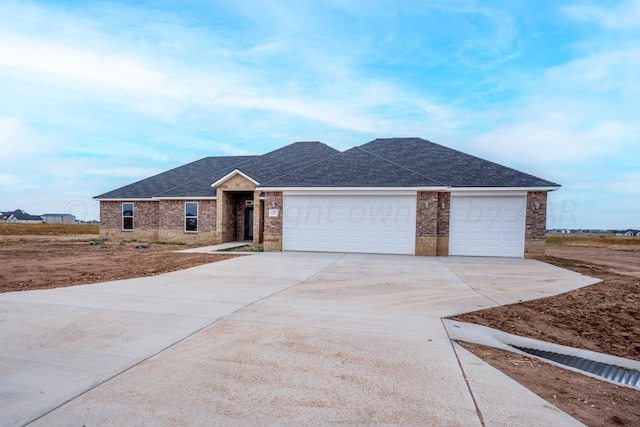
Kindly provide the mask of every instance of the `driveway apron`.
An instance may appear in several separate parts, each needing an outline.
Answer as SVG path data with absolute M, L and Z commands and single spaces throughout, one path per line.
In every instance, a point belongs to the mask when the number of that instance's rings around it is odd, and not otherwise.
M 517 259 L 342 254 L 285 252 L 256 254 L 153 277 L 55 289 L 1 294 L 0 304 L 0 425 L 249 425 L 282 424 L 492 425 L 517 424 L 577 425 L 581 424 L 450 341 L 440 318 L 459 313 L 556 294 L 596 282 L 592 279 L 538 261 Z

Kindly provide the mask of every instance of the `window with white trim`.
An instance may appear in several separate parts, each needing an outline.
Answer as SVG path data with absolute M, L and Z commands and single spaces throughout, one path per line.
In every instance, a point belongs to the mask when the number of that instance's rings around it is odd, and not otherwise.
M 198 232 L 198 202 L 185 202 L 185 232 Z
M 134 226 L 134 203 L 122 203 L 122 230 L 133 230 Z

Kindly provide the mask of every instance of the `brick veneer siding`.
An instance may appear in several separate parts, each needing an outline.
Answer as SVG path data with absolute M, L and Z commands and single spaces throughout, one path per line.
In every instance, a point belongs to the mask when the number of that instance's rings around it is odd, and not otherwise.
M 436 255 L 441 256 L 449 256 L 449 234 L 451 195 L 450 193 L 442 193 L 438 193 L 438 210 L 437 229 L 436 234 L 438 238 L 437 243 L 437 250 Z M 444 206 L 444 209 L 441 207 Z
M 123 240 L 133 240 L 149 242 L 152 241 L 158 241 L 159 237 L 158 233 L 159 221 L 159 202 L 155 201 L 134 201 L 130 202 L 122 201 L 100 201 L 100 237 L 106 239 L 118 241 Z M 134 225 L 133 230 L 122 230 L 122 203 L 134 203 Z
M 244 240 L 244 200 L 255 198 L 255 183 L 249 180 L 240 174 L 236 174 L 219 184 L 216 189 L 217 193 L 217 215 L 216 219 L 217 233 L 220 243 L 240 240 Z M 239 205 L 242 201 L 242 206 Z
M 283 220 L 283 192 L 266 192 L 265 194 L 264 211 L 264 251 L 269 252 L 278 251 L 282 251 L 282 232 L 283 228 L 282 224 Z M 269 210 L 271 209 L 278 209 L 278 217 L 273 217 L 269 216 Z M 272 203 L 275 202 L 276 207 L 272 208 Z
M 160 200 L 159 205 L 160 220 L 159 223 L 159 240 L 167 242 L 193 244 L 214 244 L 218 243 L 218 237 L 216 234 L 216 200 Z M 185 210 L 185 202 L 198 202 L 198 232 L 187 232 L 184 230 Z
M 416 234 L 415 255 L 434 256 L 437 254 L 437 243 L 438 239 L 437 235 L 438 213 L 438 192 L 423 192 L 421 191 L 417 193 L 416 218 Z
M 544 258 L 546 241 L 546 223 L 547 201 L 547 192 L 542 191 L 538 192 L 528 192 L 526 204 L 525 241 L 525 249 L 524 254 L 525 258 L 534 258 L 539 259 Z

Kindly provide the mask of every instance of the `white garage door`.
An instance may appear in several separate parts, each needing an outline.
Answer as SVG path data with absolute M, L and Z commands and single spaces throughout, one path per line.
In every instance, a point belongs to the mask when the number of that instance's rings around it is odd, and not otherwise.
M 290 251 L 308 251 L 407 254 L 415 254 L 416 196 L 390 195 L 378 196 L 328 196 L 284 195 L 283 249 Z
M 449 255 L 484 256 L 523 257 L 524 252 L 525 214 L 526 197 L 522 196 L 458 196 L 452 195 L 451 202 Z

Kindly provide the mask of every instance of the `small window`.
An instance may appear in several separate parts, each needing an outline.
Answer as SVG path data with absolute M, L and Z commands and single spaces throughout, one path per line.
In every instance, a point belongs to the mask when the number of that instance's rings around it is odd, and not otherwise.
M 198 202 L 186 202 L 185 205 L 185 232 L 198 232 Z
M 134 226 L 134 203 L 122 203 L 122 230 L 133 230 Z

